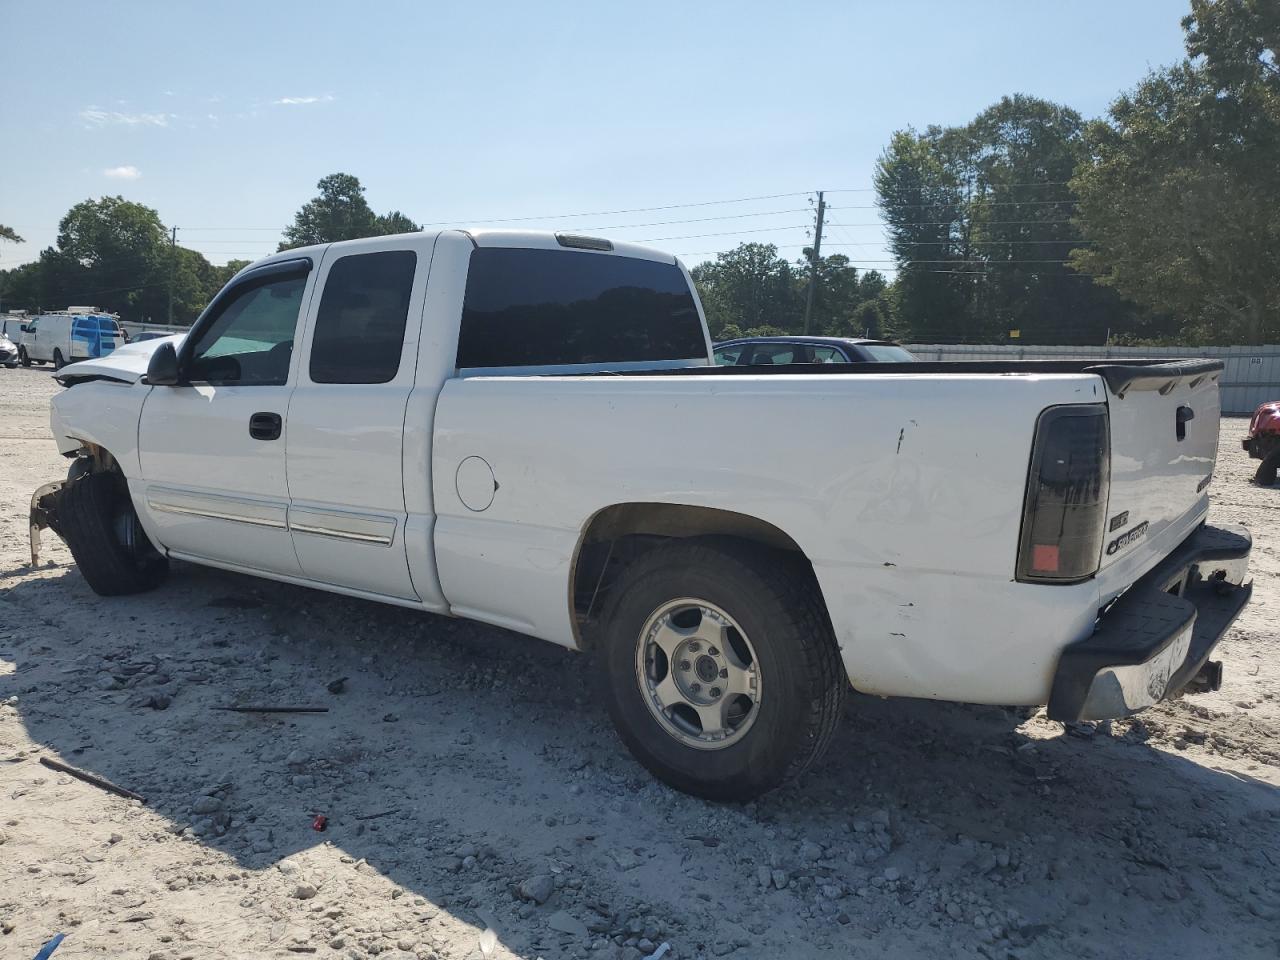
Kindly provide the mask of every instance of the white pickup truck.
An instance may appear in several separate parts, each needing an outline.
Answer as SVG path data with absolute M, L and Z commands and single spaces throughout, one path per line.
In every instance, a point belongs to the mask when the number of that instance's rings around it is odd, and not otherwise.
M 103 596 L 155 588 L 174 558 L 501 626 L 596 655 L 609 708 L 623 741 L 650 771 L 679 789 L 717 800 L 753 797 L 806 769 L 830 742 L 846 691 L 1010 705 L 1043 705 L 1061 721 L 1122 716 L 1183 691 L 1217 687 L 1221 671 L 1209 653 L 1249 597 L 1247 531 L 1205 526 L 1219 428 L 1218 361 L 839 364 L 716 368 L 696 291 L 678 260 L 645 248 L 562 234 L 447 230 L 289 250 L 247 267 L 216 296 L 187 336 L 131 345 L 62 370 L 51 422 L 59 450 L 74 461 L 67 480 L 41 488 L 32 499 L 33 562 L 42 526 L 62 535 L 90 586 Z

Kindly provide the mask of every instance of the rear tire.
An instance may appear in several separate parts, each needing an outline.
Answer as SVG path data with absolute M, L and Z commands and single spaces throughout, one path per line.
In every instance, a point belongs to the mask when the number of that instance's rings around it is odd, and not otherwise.
M 603 615 L 602 662 L 609 711 L 621 738 L 633 755 L 656 777 L 683 792 L 714 801 L 748 801 L 803 773 L 827 749 L 840 717 L 847 681 L 829 619 L 810 569 L 795 556 L 727 539 L 705 538 L 653 548 L 628 566 L 608 595 Z M 701 719 L 710 709 L 724 705 L 706 725 Z
M 1254 478 L 1256 484 L 1264 486 L 1273 486 L 1277 480 L 1277 475 L 1280 470 L 1280 445 L 1279 445 L 1265 457 L 1259 466 Z
M 55 348 L 53 355 L 53 365 L 55 370 L 60 370 L 66 364 L 60 350 Z
M 77 463 L 59 499 L 57 509 L 58 532 L 67 544 L 83 576 L 95 593 L 104 596 L 126 595 L 154 589 L 166 579 L 169 567 L 168 560 L 155 549 L 142 530 L 130 500 L 125 479 L 117 473 L 83 474 L 83 468 Z

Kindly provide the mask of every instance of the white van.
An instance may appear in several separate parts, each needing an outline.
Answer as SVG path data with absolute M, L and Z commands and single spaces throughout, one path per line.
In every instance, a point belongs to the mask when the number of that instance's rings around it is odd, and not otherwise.
M 73 361 L 105 356 L 127 341 L 116 318 L 110 315 L 98 313 L 88 314 L 60 312 L 34 316 L 21 326 L 21 339 L 19 345 L 19 360 L 25 367 L 35 363 L 52 362 L 56 370 Z

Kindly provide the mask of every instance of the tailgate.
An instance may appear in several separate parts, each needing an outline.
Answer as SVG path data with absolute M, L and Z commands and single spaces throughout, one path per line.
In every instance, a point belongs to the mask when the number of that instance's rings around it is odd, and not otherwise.
M 1215 464 L 1220 421 L 1219 381 L 1223 364 L 1219 361 L 1194 361 L 1137 367 L 1119 366 L 1098 369 L 1108 386 L 1111 453 L 1110 493 L 1105 522 L 1101 570 L 1125 558 L 1135 560 L 1144 550 L 1152 552 L 1151 563 L 1159 559 L 1154 552 L 1167 544 L 1166 534 L 1180 540 L 1207 511 L 1208 488 Z

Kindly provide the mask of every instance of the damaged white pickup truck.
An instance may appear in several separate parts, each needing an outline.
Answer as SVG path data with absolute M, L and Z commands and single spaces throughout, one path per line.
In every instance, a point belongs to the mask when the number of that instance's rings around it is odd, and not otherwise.
M 611 715 L 624 742 L 650 771 L 678 789 L 715 799 L 751 798 L 808 768 L 832 739 L 847 687 L 869 694 L 1047 707 L 1060 721 L 1121 716 L 1187 690 L 1215 688 L 1221 673 L 1210 652 L 1249 597 L 1247 531 L 1205 526 L 1219 428 L 1218 361 L 863 364 L 716 368 L 697 296 L 681 263 L 653 250 L 568 234 L 441 231 L 289 250 L 246 268 L 219 293 L 185 337 L 136 344 L 62 370 L 51 421 L 58 448 L 73 461 L 67 480 L 38 490 L 32 504 L 33 551 L 43 526 L 64 538 L 91 588 L 106 596 L 157 587 L 173 558 L 493 624 L 596 654 Z

